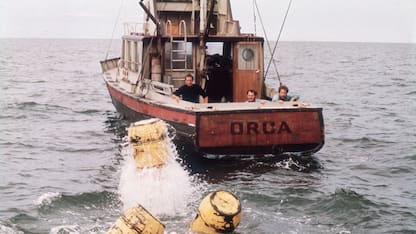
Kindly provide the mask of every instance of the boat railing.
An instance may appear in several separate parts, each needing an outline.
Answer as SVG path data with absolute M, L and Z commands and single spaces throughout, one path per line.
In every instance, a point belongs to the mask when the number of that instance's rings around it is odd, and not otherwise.
M 119 68 L 126 68 L 124 69 L 129 70 L 133 72 L 137 72 L 139 71 L 139 67 L 141 67 L 141 63 L 137 61 L 133 61 L 128 59 L 124 59 L 126 60 L 122 60 L 120 66 L 119 64 Z M 123 64 L 124 62 L 124 66 Z
M 100 61 L 101 67 L 103 73 L 115 68 L 118 67 L 118 62 L 120 61 L 120 57 L 118 57 L 116 58 L 109 59 L 102 61 Z
M 165 35 L 172 35 L 172 24 L 171 20 L 167 20 L 165 24 Z
M 161 94 L 169 96 L 172 95 L 174 87 L 173 85 L 168 84 L 156 81 L 152 81 L 150 84 L 153 90 L 158 93 Z
M 124 23 L 124 35 L 128 35 L 137 36 L 144 35 L 143 31 L 142 31 L 144 23 L 138 22 L 128 22 Z

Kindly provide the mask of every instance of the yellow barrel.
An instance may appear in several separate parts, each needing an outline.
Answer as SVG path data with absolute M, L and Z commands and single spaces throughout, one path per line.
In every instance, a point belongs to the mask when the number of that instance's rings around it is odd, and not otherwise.
M 166 150 L 166 143 L 163 141 L 157 141 L 153 142 L 149 142 L 141 144 L 135 145 L 133 145 L 133 156 L 135 160 L 136 166 L 138 168 L 143 168 L 158 167 L 162 166 L 167 163 L 168 159 L 168 154 Z
M 145 208 L 140 205 L 137 205 L 127 210 L 120 218 L 116 220 L 116 222 L 110 229 L 107 233 L 108 234 L 163 234 L 165 226 L 157 219 L 148 212 Z
M 129 141 L 135 143 L 142 143 L 150 141 L 155 141 L 164 139 L 166 135 L 166 130 L 167 128 L 165 122 L 157 118 L 150 118 L 152 119 L 148 119 L 132 123 L 128 129 L 128 133 Z
M 198 233 L 205 233 L 209 234 L 214 233 L 226 233 L 233 232 L 240 222 L 241 218 L 241 206 L 240 202 L 236 196 L 229 192 L 225 191 L 217 191 L 209 194 L 201 201 L 198 211 L 197 215 L 190 225 L 191 231 Z
M 141 168 L 159 167 L 167 163 L 168 157 L 168 147 L 165 140 L 167 129 L 166 123 L 161 120 L 156 118 L 144 120 L 131 124 L 128 130 L 128 134 L 129 140 L 132 145 L 133 152 L 133 156 L 135 160 L 137 168 Z

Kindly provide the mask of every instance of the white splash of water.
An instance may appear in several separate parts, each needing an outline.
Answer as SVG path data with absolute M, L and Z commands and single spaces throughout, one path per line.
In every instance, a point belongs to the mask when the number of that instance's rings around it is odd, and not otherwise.
M 125 157 L 125 161 L 122 167 L 119 188 L 120 199 L 123 203 L 123 210 L 126 210 L 133 206 L 139 204 L 146 208 L 150 213 L 156 216 L 167 215 L 169 216 L 186 215 L 189 205 L 199 202 L 204 192 L 202 184 L 196 182 L 180 164 L 175 160 L 177 157 L 177 152 L 174 145 L 168 137 L 165 142 L 169 147 L 169 156 L 171 159 L 164 166 L 157 168 L 137 169 L 132 155 L 130 146 L 124 148 L 122 152 Z
M 5 226 L 4 226 L 0 224 L 0 233 L 5 234 L 23 234 L 23 232 L 19 231 L 17 231 L 9 227 Z
M 295 170 L 300 171 L 305 169 L 306 167 L 302 165 L 298 162 L 290 157 L 289 158 L 276 163 L 275 165 L 278 167 L 283 168 L 289 170 Z
M 62 233 L 73 234 L 77 234 L 81 233 L 80 228 L 79 226 L 75 225 L 69 225 L 67 226 L 60 226 L 54 227 L 51 229 L 49 234 L 58 234 Z
M 47 205 L 51 204 L 52 202 L 53 201 L 60 198 L 62 195 L 61 193 L 57 192 L 48 192 L 43 194 L 35 200 L 34 199 L 33 203 L 38 206 Z

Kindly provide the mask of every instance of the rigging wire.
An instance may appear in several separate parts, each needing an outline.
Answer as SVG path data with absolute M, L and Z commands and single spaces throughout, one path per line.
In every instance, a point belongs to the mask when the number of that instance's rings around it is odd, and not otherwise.
M 120 6 L 119 9 L 113 29 L 110 42 L 108 47 L 106 53 L 105 59 L 107 60 L 108 59 L 108 55 L 111 47 L 114 36 L 115 30 L 117 26 L 121 12 L 122 9 L 124 4 L 124 0 L 121 0 Z
M 268 64 L 267 67 L 265 74 L 265 78 L 266 77 L 272 60 L 274 61 L 274 55 L 279 41 L 288 15 L 289 10 L 291 6 L 292 0 L 290 0 L 285 14 L 284 19 L 281 26 L 278 36 L 278 37 L 274 46 L 273 50 L 271 54 L 271 59 Z M 280 80 L 279 74 L 278 76 L 280 85 L 282 84 Z
M 257 23 L 256 24 L 256 19 L 255 4 L 255 0 L 253 0 L 253 17 L 254 31 L 254 35 L 257 35 L 256 25 Z
M 263 32 L 265 36 L 267 45 L 270 53 L 272 52 L 271 45 L 270 47 L 270 42 L 267 35 L 260 12 L 258 6 L 256 2 L 256 0 L 254 0 L 254 5 L 256 9 L 259 16 L 260 23 L 262 27 Z M 278 77 L 279 83 L 281 83 L 280 80 L 280 76 L 278 71 L 277 66 L 273 58 L 273 56 L 270 61 L 273 61 L 273 64 Z

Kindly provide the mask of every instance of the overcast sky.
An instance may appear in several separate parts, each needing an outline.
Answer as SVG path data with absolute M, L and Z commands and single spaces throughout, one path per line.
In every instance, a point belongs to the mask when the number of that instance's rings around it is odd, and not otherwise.
M 370 42 L 411 42 L 416 43 L 416 0 L 293 0 L 281 40 L 294 41 L 347 41 Z M 122 33 L 122 22 L 131 21 L 142 21 L 138 14 L 141 9 L 138 4 L 139 0 L 0 0 L 0 37 L 59 38 L 111 38 L 114 26 L 121 3 L 122 3 L 121 14 L 115 31 L 114 38 L 119 38 Z M 266 31 L 269 40 L 276 40 L 289 0 L 257 0 Z M 242 32 L 250 32 L 254 31 L 253 14 L 253 0 L 231 0 L 234 18 L 240 21 Z M 257 15 L 257 34 L 264 35 L 260 23 L 260 19 Z

